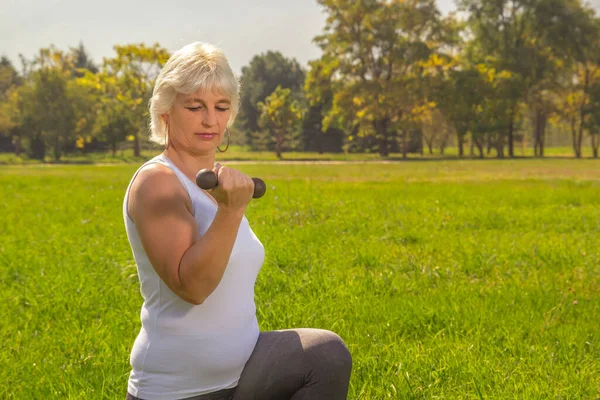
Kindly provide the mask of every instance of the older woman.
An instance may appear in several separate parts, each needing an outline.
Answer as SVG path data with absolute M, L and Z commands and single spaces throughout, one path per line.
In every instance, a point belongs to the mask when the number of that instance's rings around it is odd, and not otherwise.
M 173 54 L 158 76 L 150 104 L 150 140 L 165 146 L 164 151 L 140 167 L 131 180 L 123 201 L 123 213 L 127 235 L 136 263 L 144 301 L 141 310 L 142 327 L 131 351 L 131 371 L 128 383 L 128 399 L 160 400 L 167 399 L 213 399 L 258 400 L 262 399 L 333 400 L 346 399 L 352 363 L 348 348 L 337 334 L 326 330 L 302 328 L 259 332 L 254 301 L 254 284 L 265 257 L 263 246 L 252 230 L 244 214 L 253 194 L 254 184 L 250 177 L 232 168 L 215 163 L 216 151 L 226 139 L 229 144 L 229 129 L 237 114 L 239 103 L 239 84 L 222 52 L 209 44 L 191 43 Z M 219 185 L 208 193 L 195 184 L 195 173 L 204 168 L 212 169 L 218 176 Z

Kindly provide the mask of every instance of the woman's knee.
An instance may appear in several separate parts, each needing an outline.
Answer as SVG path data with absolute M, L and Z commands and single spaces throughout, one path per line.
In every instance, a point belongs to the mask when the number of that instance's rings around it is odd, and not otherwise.
M 334 368 L 341 371 L 350 371 L 352 367 L 352 356 L 347 346 L 341 337 L 337 334 L 331 331 L 323 330 L 319 330 L 318 335 L 318 341 L 308 352 L 309 356 L 314 359 L 315 363 L 319 364 L 325 368 Z

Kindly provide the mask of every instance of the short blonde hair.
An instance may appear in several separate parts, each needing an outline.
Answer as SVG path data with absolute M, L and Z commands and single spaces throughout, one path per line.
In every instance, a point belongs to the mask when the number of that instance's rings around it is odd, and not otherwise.
M 185 46 L 174 53 L 163 67 L 157 78 L 149 105 L 150 117 L 149 127 L 150 131 L 149 140 L 160 145 L 165 145 L 165 125 L 161 117 L 162 114 L 168 113 L 177 94 L 190 94 L 200 89 L 204 90 L 218 88 L 231 99 L 231 115 L 226 127 L 232 126 L 238 113 L 240 100 L 240 84 L 233 72 L 223 52 L 215 46 L 207 43 L 195 42 Z

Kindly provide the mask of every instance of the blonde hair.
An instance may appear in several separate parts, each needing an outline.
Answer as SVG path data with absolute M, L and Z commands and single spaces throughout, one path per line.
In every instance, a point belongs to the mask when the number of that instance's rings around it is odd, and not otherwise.
M 190 94 L 200 89 L 204 90 L 218 88 L 231 99 L 231 114 L 226 127 L 231 126 L 235 120 L 239 109 L 240 95 L 240 84 L 233 72 L 223 52 L 215 46 L 207 43 L 195 42 L 185 46 L 174 53 L 163 67 L 157 78 L 149 105 L 150 117 L 149 127 L 150 131 L 149 141 L 162 145 L 165 145 L 165 125 L 161 117 L 162 114 L 168 113 L 177 94 Z

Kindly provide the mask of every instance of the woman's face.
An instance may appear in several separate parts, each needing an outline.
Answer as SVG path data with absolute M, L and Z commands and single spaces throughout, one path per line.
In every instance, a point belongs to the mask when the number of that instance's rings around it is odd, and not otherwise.
M 176 149 L 184 149 L 193 154 L 205 154 L 214 153 L 223 140 L 225 130 L 231 114 L 231 103 L 229 97 L 216 89 L 203 91 L 199 90 L 189 95 L 181 94 L 177 95 L 173 104 L 167 121 L 169 146 L 173 145 Z

